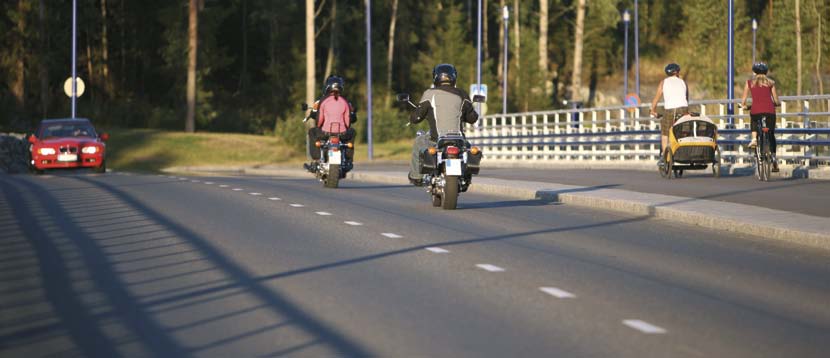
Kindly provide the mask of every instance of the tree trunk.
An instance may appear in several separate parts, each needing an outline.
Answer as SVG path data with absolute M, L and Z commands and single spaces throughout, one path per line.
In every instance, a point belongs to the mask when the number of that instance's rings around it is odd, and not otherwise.
M 544 83 L 544 93 L 546 97 L 550 96 L 552 89 L 552 82 L 549 77 L 548 72 L 549 65 L 548 64 L 548 26 L 549 0 L 540 0 L 539 46 L 539 63 L 540 75 L 542 76 Z
M 578 0 L 575 30 L 574 51 L 574 65 L 572 77 L 571 94 L 571 101 L 581 101 L 581 71 L 583 52 L 583 43 L 584 23 L 586 0 Z
M 198 0 L 189 0 L 189 16 L 188 39 L 188 59 L 187 82 L 187 109 L 185 131 L 192 134 L 195 130 L 196 91 L 197 49 L 198 51 Z
M 391 95 L 393 91 L 392 86 L 392 75 L 394 55 L 395 32 L 397 16 L 398 0 L 393 0 L 392 5 L 392 16 L 389 28 L 389 45 L 387 55 L 387 80 L 386 84 L 387 92 L 385 107 L 389 107 L 391 103 Z
M 816 60 L 815 65 L 816 75 L 818 83 L 818 95 L 824 95 L 822 72 L 821 74 L 822 36 L 822 18 L 821 13 L 818 8 L 816 0 L 813 1 L 814 8 L 817 18 L 816 43 Z
M 107 97 L 112 96 L 112 86 L 110 82 L 108 61 L 109 59 L 108 47 L 107 8 L 107 0 L 101 0 L 102 33 L 101 45 L 102 49 L 102 66 L 103 86 Z
M 50 101 L 49 78 L 49 73 L 47 59 L 49 33 L 48 28 L 48 20 L 46 16 L 46 0 L 39 0 L 39 7 L 40 33 L 40 54 L 41 58 L 39 62 L 40 91 L 41 113 L 41 118 L 47 118 L 48 110 Z
M 324 74 L 323 78 L 326 79 L 332 74 L 335 60 L 335 55 L 334 51 L 335 47 L 337 30 L 337 25 L 336 21 L 337 17 L 336 12 L 337 11 L 336 4 L 336 0 L 332 0 L 332 7 L 330 17 L 330 30 L 329 32 L 330 36 L 329 40 L 330 40 L 327 56 L 326 65 Z
M 519 4 L 519 0 L 514 0 L 513 18 L 514 20 L 514 38 L 515 57 L 516 69 L 520 70 L 520 34 Z M 518 74 L 522 72 L 517 71 L 516 82 L 515 80 L 516 89 L 520 85 L 519 78 Z
M 12 91 L 20 110 L 25 109 L 25 56 L 27 52 L 25 39 L 27 29 L 26 14 L 29 7 L 26 0 L 18 0 L 18 11 L 17 28 L 19 39 L 14 68 L 15 77 L 11 87 Z
M 93 89 L 96 82 L 96 78 L 94 76 L 94 66 L 92 52 L 91 48 L 92 38 L 89 30 L 87 27 L 86 34 L 86 56 L 88 79 L 88 83 L 86 86 L 87 89 L 86 92 L 89 92 L 89 97 L 92 102 L 94 99 L 94 93 Z
M 797 95 L 800 96 L 802 95 L 802 53 L 801 30 L 800 7 L 800 0 L 795 0 L 795 23 L 796 35 L 797 77 Z
M 238 86 L 238 92 L 244 92 L 246 87 L 247 81 L 247 73 L 248 51 L 248 31 L 247 20 L 248 16 L 247 7 L 247 0 L 242 0 L 242 60 L 240 76 Z
M 316 98 L 314 97 L 316 84 L 315 81 L 315 45 L 314 0 L 306 0 L 306 81 L 306 101 L 310 106 Z
M 488 17 L 488 4 L 489 0 L 482 0 L 482 32 L 483 30 L 482 39 L 483 45 L 482 61 L 485 62 L 488 57 L 488 22 L 489 24 Z
M 504 25 L 505 21 L 502 15 L 498 16 L 501 19 L 499 29 L 499 51 L 497 73 L 497 78 L 498 76 L 500 91 L 505 83 L 503 71 L 504 59 L 504 52 L 502 44 L 504 43 L 505 37 Z M 505 4 L 505 0 L 500 0 L 499 5 L 499 9 L 498 13 L 502 14 Z

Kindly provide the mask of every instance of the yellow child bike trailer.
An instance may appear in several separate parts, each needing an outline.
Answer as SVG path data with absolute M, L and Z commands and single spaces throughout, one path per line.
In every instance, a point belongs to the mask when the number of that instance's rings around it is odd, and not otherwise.
M 657 167 L 662 177 L 669 179 L 682 177 L 685 170 L 705 170 L 711 165 L 714 177 L 720 177 L 720 169 L 721 156 L 717 141 L 717 127 L 710 119 L 705 116 L 693 113 L 684 115 L 676 121 L 669 132 L 669 148 L 663 152 L 664 165 Z

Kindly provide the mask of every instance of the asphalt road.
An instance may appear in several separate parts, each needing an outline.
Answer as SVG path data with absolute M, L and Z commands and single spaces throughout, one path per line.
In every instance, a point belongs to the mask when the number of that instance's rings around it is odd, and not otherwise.
M 0 175 L 0 357 L 78 356 L 249 357 L 260 356 L 410 356 L 703 357 L 826 357 L 830 342 L 830 254 L 660 220 L 577 208 L 543 201 L 521 201 L 464 193 L 457 211 L 444 211 L 431 207 L 428 196 L 418 188 L 343 181 L 341 189 L 331 190 L 312 180 L 271 177 L 167 177 L 121 173 L 95 174 L 70 173 L 41 176 Z
M 480 177 L 553 183 L 594 187 L 612 188 L 638 192 L 669 195 L 691 198 L 744 204 L 797 213 L 830 218 L 830 206 L 827 201 L 830 196 L 830 180 L 818 180 L 799 178 L 783 178 L 775 176 L 768 182 L 761 182 L 751 175 L 736 175 L 726 176 L 716 179 L 712 177 L 711 171 L 687 171 L 682 178 L 669 180 L 661 178 L 656 171 L 602 169 L 508 168 L 498 168 L 488 167 L 482 168 Z M 358 170 L 392 170 L 403 171 L 408 170 L 408 165 L 395 165 L 387 164 L 375 165 L 358 163 Z

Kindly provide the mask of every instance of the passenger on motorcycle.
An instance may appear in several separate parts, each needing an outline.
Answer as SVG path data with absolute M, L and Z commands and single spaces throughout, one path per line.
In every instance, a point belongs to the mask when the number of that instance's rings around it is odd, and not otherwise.
M 653 118 L 657 116 L 656 108 L 659 100 L 662 96 L 664 100 L 664 110 L 661 122 L 661 151 L 667 150 L 669 132 L 678 116 L 689 113 L 688 108 L 688 88 L 686 82 L 680 78 L 680 66 L 675 63 L 669 63 L 664 70 L 667 77 L 661 81 L 651 105 L 650 114 Z M 661 152 L 659 164 L 662 164 L 664 153 Z
M 766 117 L 766 125 L 768 129 L 770 150 L 772 155 L 773 172 L 779 172 L 778 164 L 775 156 L 776 150 L 776 142 L 774 134 L 776 126 L 776 116 L 774 107 L 780 103 L 778 97 L 775 86 L 775 81 L 766 76 L 769 69 L 767 64 L 760 62 L 753 65 L 752 69 L 754 74 L 753 78 L 745 83 L 741 106 L 746 107 L 747 97 L 751 93 L 752 102 L 752 106 L 750 110 L 751 124 L 751 141 L 748 147 L 753 148 L 757 145 L 757 135 L 762 117 Z
M 355 136 L 355 130 L 351 127 L 357 121 L 355 108 L 342 94 L 344 87 L 344 81 L 341 77 L 332 75 L 326 79 L 322 97 L 314 103 L 309 118 L 315 121 L 316 125 L 308 130 L 309 143 L 314 143 L 319 140 L 324 140 L 331 135 L 337 134 L 343 143 L 352 142 Z M 320 159 L 320 150 L 311 144 L 308 149 L 313 162 L 304 164 L 305 168 L 311 172 L 315 172 Z M 345 155 L 351 162 L 353 158 L 354 148 L 346 149 Z
M 408 175 L 410 182 L 419 186 L 423 184 L 420 172 L 420 153 L 431 146 L 435 146 L 439 136 L 443 135 L 449 132 L 463 132 L 463 122 L 474 124 L 478 119 L 478 114 L 474 109 L 469 96 L 463 89 L 455 87 L 457 79 L 457 72 L 454 66 L 450 64 L 440 64 L 434 67 L 432 75 L 433 79 L 433 86 L 424 92 L 416 109 L 410 114 L 410 123 L 416 124 L 426 119 L 430 128 L 429 132 L 416 137 L 413 149 L 410 171 Z

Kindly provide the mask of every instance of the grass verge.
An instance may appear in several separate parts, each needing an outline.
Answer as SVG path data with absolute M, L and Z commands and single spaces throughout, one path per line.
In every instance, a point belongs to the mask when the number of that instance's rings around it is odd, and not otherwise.
M 256 166 L 300 163 L 306 161 L 306 154 L 302 150 L 285 145 L 279 138 L 271 136 L 240 134 L 210 133 L 189 133 L 142 129 L 116 129 L 109 132 L 110 138 L 107 144 L 107 164 L 109 168 L 120 170 L 130 170 L 148 172 L 158 172 L 165 168 L 179 166 Z M 412 140 L 401 140 L 391 142 L 374 144 L 374 160 L 408 160 L 410 155 Z M 356 162 L 366 161 L 368 157 L 366 144 L 358 143 L 356 147 Z

